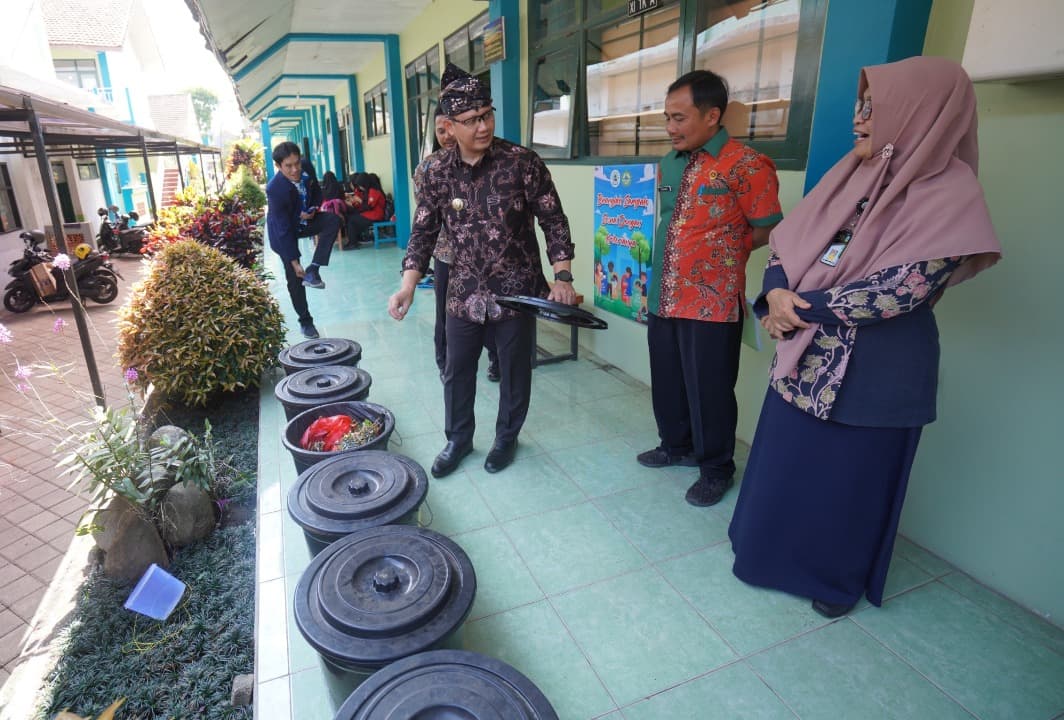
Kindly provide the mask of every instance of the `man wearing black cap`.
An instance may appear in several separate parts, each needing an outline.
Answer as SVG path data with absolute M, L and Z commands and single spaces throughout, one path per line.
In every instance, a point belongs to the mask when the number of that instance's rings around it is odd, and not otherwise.
M 505 295 L 529 295 L 574 305 L 576 294 L 572 284 L 571 261 L 574 251 L 568 222 L 546 165 L 533 151 L 494 136 L 494 110 L 488 88 L 480 81 L 450 63 L 443 74 L 440 104 L 458 144 L 426 170 L 413 219 L 412 231 L 404 261 L 402 287 L 389 299 L 389 314 L 401 321 L 412 304 L 416 284 L 425 273 L 440 230 L 445 227 L 454 254 L 446 302 L 447 357 L 444 374 L 446 444 L 431 466 L 434 478 L 449 475 L 472 450 L 477 363 L 485 340 L 496 342 L 501 373 L 500 395 L 494 442 L 483 467 L 489 472 L 498 472 L 512 462 L 530 401 L 534 318 L 500 307 L 494 298 Z M 536 217 L 543 231 L 555 281 L 551 287 L 544 276 L 532 217 Z

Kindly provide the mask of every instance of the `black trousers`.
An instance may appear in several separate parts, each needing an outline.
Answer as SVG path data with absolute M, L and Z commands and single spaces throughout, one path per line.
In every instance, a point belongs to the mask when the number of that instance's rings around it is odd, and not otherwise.
M 317 244 L 313 254 L 312 263 L 322 266 L 328 265 L 332 250 L 340 228 L 340 218 L 331 212 L 318 212 L 304 227 L 299 230 L 298 237 L 318 236 Z M 290 262 L 283 262 L 288 292 L 300 324 L 308 324 L 314 322 L 307 303 L 306 288 L 302 283 L 302 278 L 298 277 Z
M 353 247 L 357 248 L 363 237 L 363 234 L 371 228 L 375 221 L 369 219 L 351 210 L 346 217 L 346 227 L 347 241 L 345 247 Z
M 726 323 L 660 317 L 651 313 L 648 317 L 648 340 L 651 376 L 652 403 L 661 446 L 672 454 L 693 453 L 699 463 L 702 476 L 708 478 L 727 478 L 735 474 L 734 455 L 737 409 L 734 388 L 738 375 L 742 322 Z
M 434 329 L 434 344 L 436 364 L 442 373 L 445 369 L 447 344 L 446 331 L 446 297 L 449 279 L 449 264 L 434 257 L 433 279 L 436 304 L 436 319 Z M 493 341 L 486 341 L 490 364 L 497 364 L 498 358 Z
M 501 375 L 499 404 L 496 425 L 496 442 L 507 442 L 516 440 L 526 418 L 530 400 L 532 372 L 531 357 L 535 319 L 524 315 L 496 323 L 479 324 L 448 315 L 446 319 L 447 353 L 444 375 L 445 431 L 447 439 L 461 445 L 472 443 L 475 427 L 474 409 L 478 363 L 482 348 L 486 343 L 493 343 L 496 347 Z

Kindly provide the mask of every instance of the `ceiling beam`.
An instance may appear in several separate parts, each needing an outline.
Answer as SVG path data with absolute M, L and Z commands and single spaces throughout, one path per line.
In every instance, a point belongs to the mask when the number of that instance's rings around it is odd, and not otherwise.
M 247 62 L 242 69 L 232 74 L 234 81 L 240 81 L 291 42 L 336 42 L 359 43 L 384 43 L 391 37 L 399 37 L 395 35 L 384 34 L 336 33 L 288 33 L 280 38 L 261 53 Z

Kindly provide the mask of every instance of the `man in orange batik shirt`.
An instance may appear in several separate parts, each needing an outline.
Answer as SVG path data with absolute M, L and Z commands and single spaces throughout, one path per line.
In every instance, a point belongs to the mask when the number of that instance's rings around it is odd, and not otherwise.
M 659 436 L 659 445 L 636 456 L 639 463 L 650 468 L 680 465 L 700 468 L 698 480 L 687 490 L 686 501 L 697 506 L 715 505 L 733 484 L 735 433 L 738 412 L 733 388 L 737 379 L 745 295 L 745 266 L 751 250 L 766 245 L 771 228 L 781 220 L 776 170 L 772 160 L 731 138 L 720 123 L 729 98 L 723 78 L 701 69 L 682 76 L 669 87 L 665 104 L 666 129 L 674 149 L 660 161 L 658 197 L 660 214 L 648 293 L 648 337 L 653 405 Z

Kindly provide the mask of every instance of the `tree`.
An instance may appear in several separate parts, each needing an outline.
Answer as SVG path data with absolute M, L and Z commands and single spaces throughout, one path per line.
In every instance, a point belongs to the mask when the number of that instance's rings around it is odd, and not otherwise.
M 644 264 L 649 265 L 651 260 L 651 248 L 648 240 L 644 233 L 640 231 L 636 231 L 632 233 L 631 239 L 634 244 L 630 251 L 633 258 L 638 264 L 638 272 L 642 272 Z
M 608 231 L 606 227 L 600 225 L 594 236 L 594 245 L 597 259 L 598 258 L 604 257 L 610 253 L 610 244 L 608 238 Z
M 191 97 L 195 111 L 198 126 L 203 136 L 210 136 L 213 113 L 218 104 L 218 96 L 212 91 L 203 87 L 195 87 L 187 90 Z

